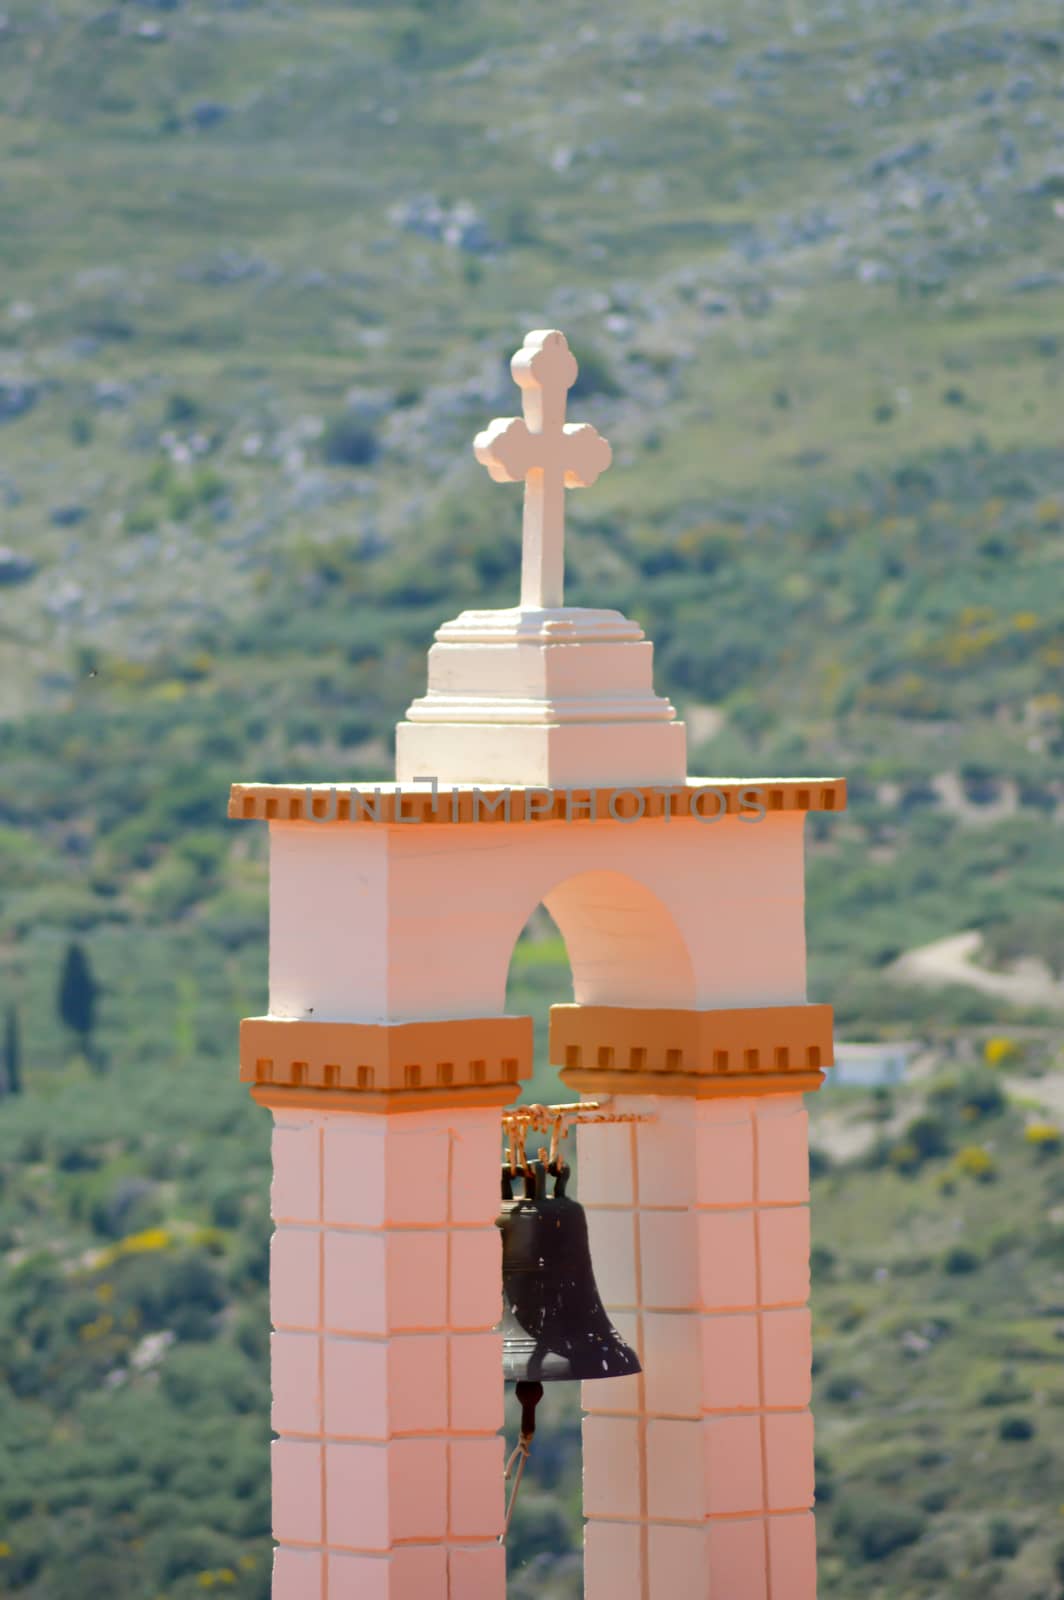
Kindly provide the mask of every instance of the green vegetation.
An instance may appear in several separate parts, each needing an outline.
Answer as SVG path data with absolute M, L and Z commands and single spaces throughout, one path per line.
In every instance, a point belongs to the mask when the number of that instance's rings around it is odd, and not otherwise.
M 1060 1140 L 1052 1104 L 1026 1125 L 1006 1090 L 1046 1070 L 1049 1011 L 974 989 L 904 986 L 890 969 L 906 949 L 974 928 L 987 965 L 1061 975 L 1062 453 L 1060 25 L 1052 0 L 815 1 L 721 0 L 711 11 L 632 0 L 362 4 L 325 0 L 5 0 L 0 27 L 0 579 L 0 984 L 7 1093 L 0 1105 L 0 1591 L 31 1600 L 110 1592 L 129 1600 L 268 1594 L 265 1120 L 235 1081 L 235 1022 L 265 1003 L 265 829 L 222 820 L 231 779 L 371 779 L 388 773 L 390 728 L 422 684 L 432 628 L 463 607 L 515 600 L 519 496 L 490 483 L 468 448 L 475 431 L 517 403 L 505 362 L 529 326 L 565 327 L 582 362 L 573 410 L 612 439 L 617 462 L 592 493 L 571 497 L 570 598 L 635 615 L 656 641 L 658 680 L 690 721 L 693 771 L 849 774 L 851 811 L 809 823 L 811 993 L 836 1005 L 842 1033 L 921 1035 L 947 1064 L 919 1089 L 852 1102 L 860 1154 L 828 1137 L 840 1099 L 818 1107 L 816 1299 L 824 1594 L 1043 1600 L 1064 1582 L 1053 1411 L 1060 1285 Z M 514 1596 L 579 1593 L 575 1397 L 550 1395 L 514 1544 Z M 543 927 L 517 951 L 512 1002 L 540 1017 L 567 990 L 559 944 Z M 78 1000 L 56 1005 L 70 946 L 84 953 Z
M 1024 1115 L 1007 1101 L 989 1102 L 973 1119 L 948 1070 L 897 1093 L 893 1117 L 909 1127 L 932 1118 L 941 1126 L 941 1146 L 914 1171 L 900 1172 L 890 1161 L 840 1161 L 813 1184 L 817 1242 L 831 1263 L 814 1274 L 815 1412 L 830 1496 L 818 1513 L 822 1594 L 888 1597 L 938 1593 L 960 1600 L 986 1594 L 1047 1598 L 1058 1593 L 1053 1565 L 1063 1532 L 1055 1487 L 1064 1468 L 1052 1419 L 1064 1402 L 1059 1356 L 1064 1298 L 1064 1170 L 1058 1157 L 1040 1161 L 1024 1138 Z M 853 1091 L 826 1091 L 812 1104 L 814 1141 L 829 1137 L 841 1097 L 853 1119 L 874 1129 L 872 1098 Z M 957 1153 L 976 1146 L 995 1158 L 993 1184 L 957 1178 Z

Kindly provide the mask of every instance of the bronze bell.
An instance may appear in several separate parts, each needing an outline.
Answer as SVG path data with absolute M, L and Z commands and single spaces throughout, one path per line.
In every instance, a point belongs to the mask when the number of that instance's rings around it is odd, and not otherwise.
M 502 1211 L 497 1220 L 503 1239 L 503 1363 L 504 1379 L 519 1384 L 625 1376 L 641 1371 L 637 1357 L 620 1336 L 603 1307 L 593 1275 L 585 1210 L 564 1192 L 571 1171 L 567 1165 L 535 1161 L 513 1178 L 507 1165 L 502 1168 Z M 554 1179 L 553 1192 L 548 1194 L 548 1177 Z M 524 1189 L 515 1199 L 515 1183 Z

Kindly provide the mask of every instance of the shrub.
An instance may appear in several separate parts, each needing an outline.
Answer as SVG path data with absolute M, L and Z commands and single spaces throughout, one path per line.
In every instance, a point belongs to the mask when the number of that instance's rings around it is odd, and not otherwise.
M 990 1182 L 997 1176 L 997 1165 L 991 1153 L 983 1147 L 974 1145 L 964 1147 L 958 1152 L 955 1163 L 956 1170 L 961 1174 L 981 1182 Z
M 916 1172 L 928 1160 L 948 1154 L 949 1149 L 947 1124 L 938 1114 L 926 1113 L 910 1123 L 899 1140 L 890 1149 L 889 1162 L 898 1170 L 904 1173 Z
M 818 1282 L 830 1280 L 833 1274 L 836 1260 L 834 1252 L 826 1245 L 819 1243 L 812 1246 L 810 1253 L 810 1270 L 813 1281 Z
M 977 1270 L 980 1264 L 979 1258 L 973 1251 L 962 1246 L 955 1246 L 947 1251 L 943 1264 L 947 1274 L 956 1275 L 966 1274 Z
M 911 1570 L 914 1577 L 927 1581 L 940 1582 L 950 1577 L 950 1568 L 945 1556 L 936 1549 L 919 1550 L 914 1557 Z
M 572 399 L 585 399 L 591 396 L 615 397 L 621 393 L 620 387 L 605 358 L 597 350 L 584 346 L 573 350 L 578 364 L 578 376 L 570 392 Z
M 331 466 L 366 467 L 374 461 L 378 452 L 376 436 L 366 423 L 353 416 L 341 415 L 327 424 L 322 435 L 321 446 L 323 457 Z
M 961 1114 L 968 1120 L 976 1120 L 982 1117 L 1000 1114 L 1005 1108 L 1005 1095 L 996 1081 L 984 1075 L 974 1075 L 965 1079 L 960 1086 L 959 1103 Z
M 161 499 L 165 515 L 172 521 L 183 522 L 192 517 L 198 509 L 221 500 L 227 492 L 228 484 L 216 471 L 208 467 L 200 467 L 191 471 L 179 471 L 168 461 L 160 461 L 150 472 L 145 482 L 145 488 L 148 493 Z M 134 526 L 126 519 L 131 531 L 146 531 L 154 524 L 151 508 L 142 508 L 136 515 L 144 517 L 143 529 Z
M 75 1173 L 95 1171 L 103 1164 L 104 1152 L 100 1145 L 91 1143 L 82 1136 L 75 1134 L 62 1132 L 55 1139 L 53 1145 L 53 1159 L 58 1169 L 65 1173 Z
M 906 1173 L 915 1173 L 921 1164 L 919 1152 L 915 1144 L 908 1140 L 903 1140 L 889 1148 L 889 1157 L 891 1165 L 901 1172 Z
M 207 902 L 201 917 L 201 927 L 227 949 L 237 949 L 262 940 L 267 917 L 266 894 L 255 888 L 238 887 L 221 891 Z
M 171 424 L 187 424 L 196 421 L 201 413 L 200 405 L 194 398 L 186 394 L 175 391 L 168 396 L 165 408 L 165 420 Z
M 980 1404 L 987 1407 L 1012 1406 L 1031 1400 L 1031 1392 L 1021 1384 L 1013 1370 L 1005 1367 L 998 1377 L 979 1397 Z
M 929 1101 L 935 1105 L 936 1112 L 945 1114 L 955 1110 L 965 1121 L 974 1121 L 987 1116 L 997 1115 L 1004 1110 L 1006 1102 L 1004 1093 L 995 1078 L 987 1072 L 976 1070 L 961 1077 L 950 1075 L 941 1078 L 929 1091 Z
M 809 1149 L 809 1169 L 810 1177 L 814 1179 L 825 1176 L 831 1171 L 832 1163 L 829 1153 L 821 1147 L 814 1146 Z
M 842 1373 L 832 1375 L 825 1385 L 824 1393 L 828 1400 L 835 1403 L 849 1403 L 859 1398 L 861 1394 L 861 1387 L 859 1382 L 856 1378 Z
M 998 1433 L 1000 1440 L 1013 1442 L 1030 1440 L 1036 1433 L 1035 1425 L 1031 1419 L 1021 1415 L 1013 1415 L 1002 1418 L 998 1428 Z
M 236 1322 L 234 1336 L 237 1347 L 250 1361 L 263 1365 L 268 1361 L 269 1351 L 269 1336 L 268 1322 L 258 1308 L 242 1315 Z
M 1024 1135 L 1025 1141 L 1034 1148 L 1039 1155 L 1056 1154 L 1060 1149 L 1062 1141 L 1062 1131 L 1057 1125 L 1043 1122 L 1034 1122 L 1027 1125 Z
M 126 531 L 131 534 L 139 535 L 153 532 L 158 526 L 158 517 L 150 508 L 143 506 L 130 509 L 126 514 L 124 524 Z
M 834 1484 L 831 1462 L 820 1453 L 816 1453 L 814 1462 L 815 1474 L 815 1500 L 818 1505 L 826 1504 L 834 1498 Z
M 948 1134 L 944 1119 L 932 1114 L 925 1114 L 915 1119 L 905 1131 L 905 1139 L 917 1149 L 921 1161 L 948 1154 Z
M 209 1209 L 212 1222 L 217 1228 L 228 1229 L 235 1229 L 241 1220 L 243 1199 L 245 1191 L 242 1185 L 234 1184 L 221 1187 L 210 1197 Z
M 179 1526 L 185 1514 L 186 1506 L 181 1497 L 170 1492 L 153 1492 L 143 1496 L 137 1507 L 137 1521 L 140 1528 L 146 1530 Z
M 930 1086 L 928 1090 L 928 1102 L 940 1107 L 951 1104 L 955 1101 L 960 1085 L 960 1079 L 954 1072 L 941 1074 Z
M 272 1521 L 271 1498 L 269 1484 L 263 1484 L 261 1488 L 236 1502 L 228 1519 L 232 1533 L 243 1538 L 268 1538 Z M 268 1600 L 271 1592 L 267 1584 L 262 1600 Z
M 1018 1553 L 1021 1543 L 1020 1537 L 1013 1525 L 1005 1518 L 994 1518 L 990 1523 L 988 1531 L 988 1553 L 993 1558 L 1010 1559 Z
M 164 1394 L 175 1408 L 183 1413 L 217 1417 L 232 1413 L 246 1416 L 264 1403 L 265 1374 L 251 1365 L 237 1349 L 220 1340 L 213 1340 L 204 1349 L 173 1348 L 161 1368 L 160 1383 Z M 185 1461 L 177 1466 L 170 1485 L 179 1494 L 202 1482 L 202 1472 L 193 1462 Z M 230 1461 L 228 1486 L 233 1493 L 239 1493 Z
M 151 1564 L 161 1584 L 170 1584 L 183 1577 L 218 1567 L 232 1564 L 233 1549 L 231 1541 L 204 1527 L 179 1527 L 159 1531 L 150 1535 L 145 1544 Z
M 848 1498 L 835 1518 L 835 1532 L 841 1538 L 852 1542 L 862 1560 L 868 1563 L 882 1560 L 897 1550 L 916 1542 L 921 1536 L 926 1525 L 925 1516 L 914 1508 L 891 1503 L 878 1497 L 861 1495 Z
M 839 1307 L 837 1314 L 839 1329 L 844 1332 L 850 1332 L 857 1328 L 868 1318 L 868 1306 L 861 1301 L 851 1300 Z
M 163 1212 L 157 1197 L 156 1185 L 146 1178 L 128 1177 L 108 1185 L 95 1199 L 91 1208 L 91 1223 L 95 1232 L 105 1238 L 119 1239 L 125 1236 L 137 1236 L 152 1228 L 163 1220 Z
M 138 1311 L 146 1328 L 172 1327 L 183 1337 L 198 1337 L 211 1326 L 211 1318 L 225 1303 L 224 1290 L 220 1278 L 206 1256 L 191 1252 L 175 1258 L 166 1246 L 133 1252 L 129 1247 L 136 1242 L 136 1236 L 113 1248 L 135 1256 L 124 1269 L 121 1279 L 121 1293 Z M 163 1230 L 153 1230 L 164 1238 Z M 139 1238 L 149 1239 L 150 1233 Z

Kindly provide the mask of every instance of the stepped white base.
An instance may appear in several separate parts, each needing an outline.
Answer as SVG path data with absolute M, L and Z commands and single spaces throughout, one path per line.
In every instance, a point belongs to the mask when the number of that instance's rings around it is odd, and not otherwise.
M 467 612 L 440 627 L 429 655 L 428 693 L 414 701 L 397 730 L 397 778 L 402 784 L 433 775 L 439 782 L 558 787 L 683 783 L 686 773 L 685 731 L 668 699 L 653 692 L 653 648 L 638 625 L 614 611 L 558 607 Z
M 400 722 L 396 732 L 396 772 L 400 784 L 435 776 L 440 784 L 466 783 L 567 788 L 589 785 L 681 785 L 686 779 L 686 731 L 683 722 L 617 722 L 534 724 Z

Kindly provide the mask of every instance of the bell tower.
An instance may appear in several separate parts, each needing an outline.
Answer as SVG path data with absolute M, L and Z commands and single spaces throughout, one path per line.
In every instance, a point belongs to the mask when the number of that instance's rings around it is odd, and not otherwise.
M 366 786 L 234 784 L 229 815 L 270 825 L 269 1014 L 241 1023 L 240 1075 L 273 1118 L 271 1303 L 275 1600 L 504 1600 L 503 1372 L 501 1363 L 500 1116 L 532 1071 L 531 1020 L 504 1014 L 509 956 L 530 912 L 543 901 L 566 939 L 575 1003 L 553 1008 L 549 1051 L 571 1092 L 611 1104 L 621 1121 L 579 1129 L 579 1186 L 602 1303 L 643 1370 L 584 1384 L 585 1592 L 589 1600 L 815 1600 L 810 1382 L 808 1160 L 803 1094 L 818 1087 L 832 1051 L 831 1009 L 806 1002 L 802 833 L 806 812 L 844 808 L 841 779 L 697 779 L 686 776 L 685 729 L 652 682 L 652 644 L 620 613 L 563 604 L 564 491 L 589 486 L 610 463 L 610 447 L 591 426 L 564 421 L 576 365 L 562 333 L 533 332 L 511 362 L 524 415 L 492 422 L 473 447 L 495 481 L 524 483 L 522 598 L 513 610 L 467 612 L 437 630 L 426 688 L 397 729 L 397 783 Z

